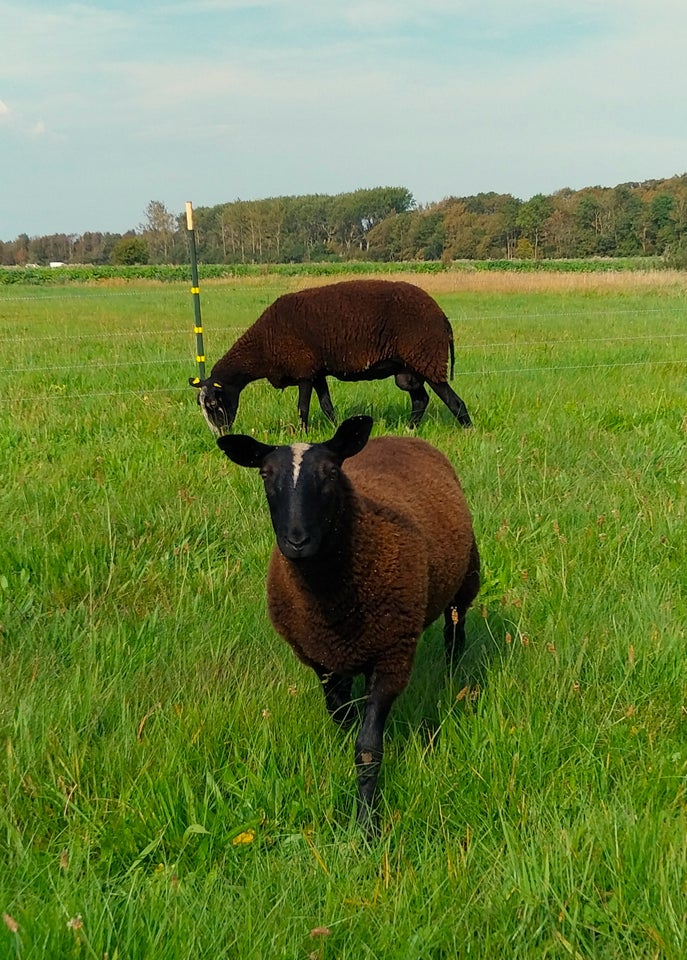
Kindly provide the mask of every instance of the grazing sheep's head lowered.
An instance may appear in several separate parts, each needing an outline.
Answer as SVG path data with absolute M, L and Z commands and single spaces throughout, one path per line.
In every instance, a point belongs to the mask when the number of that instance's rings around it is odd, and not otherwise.
M 239 466 L 259 468 L 264 484 L 278 546 L 282 554 L 291 561 L 314 557 L 318 553 L 336 524 L 342 508 L 342 492 L 345 482 L 339 469 L 344 460 L 360 452 L 368 441 L 372 425 L 372 417 L 356 416 L 344 421 L 330 441 L 315 444 L 297 443 L 290 446 L 274 446 L 262 443 L 247 435 L 224 435 L 218 437 L 217 443 L 226 455 Z
M 197 377 L 189 378 L 189 384 L 198 390 L 197 398 L 203 414 L 212 432 L 218 437 L 229 432 L 234 422 L 238 408 L 239 397 L 244 384 L 229 382 L 222 383 L 212 377 L 202 380 Z

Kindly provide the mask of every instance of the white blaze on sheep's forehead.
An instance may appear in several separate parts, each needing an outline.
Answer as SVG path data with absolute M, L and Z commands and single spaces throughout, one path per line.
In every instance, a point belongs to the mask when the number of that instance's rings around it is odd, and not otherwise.
M 297 483 L 303 459 L 305 453 L 311 446 L 310 444 L 298 442 L 300 443 L 293 444 L 291 448 L 292 452 L 293 482 L 293 486 L 295 489 Z

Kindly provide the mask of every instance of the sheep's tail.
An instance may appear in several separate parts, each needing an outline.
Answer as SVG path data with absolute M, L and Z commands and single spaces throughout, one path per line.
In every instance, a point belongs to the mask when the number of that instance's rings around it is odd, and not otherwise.
M 455 358 L 454 341 L 452 328 L 448 319 L 446 317 L 446 325 L 449 342 L 449 347 L 450 369 L 449 379 L 453 381 L 454 372 Z

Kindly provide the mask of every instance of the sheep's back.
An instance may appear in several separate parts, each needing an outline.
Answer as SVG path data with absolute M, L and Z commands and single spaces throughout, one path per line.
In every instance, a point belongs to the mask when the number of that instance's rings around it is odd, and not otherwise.
M 425 546 L 427 575 L 427 610 L 425 625 L 433 622 L 451 601 L 467 573 L 474 536 L 470 514 L 460 483 L 450 462 L 439 450 L 419 438 L 386 437 L 372 439 L 359 455 L 345 462 L 344 469 L 354 485 L 357 493 L 412 527 Z
M 352 280 L 308 289 L 283 295 L 267 308 L 251 329 L 253 337 L 259 334 L 265 341 L 267 350 L 294 378 L 311 376 L 323 371 L 333 375 L 359 373 L 382 361 L 399 359 L 426 379 L 436 381 L 446 381 L 450 328 L 444 313 L 435 301 L 422 289 L 406 282 L 377 280 Z

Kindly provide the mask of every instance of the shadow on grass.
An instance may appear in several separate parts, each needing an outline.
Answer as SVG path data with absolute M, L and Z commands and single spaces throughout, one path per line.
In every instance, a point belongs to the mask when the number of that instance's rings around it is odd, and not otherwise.
M 426 631 L 419 643 L 410 683 L 394 706 L 388 725 L 387 736 L 403 739 L 411 735 L 413 731 L 421 731 L 430 739 L 436 735 L 449 703 L 473 700 L 486 688 L 501 664 L 509 622 L 499 612 L 490 614 L 488 619 L 481 616 L 479 610 L 473 608 L 468 615 L 466 627 L 466 645 L 462 656 L 451 670 L 445 662 L 442 630 L 439 621 Z

